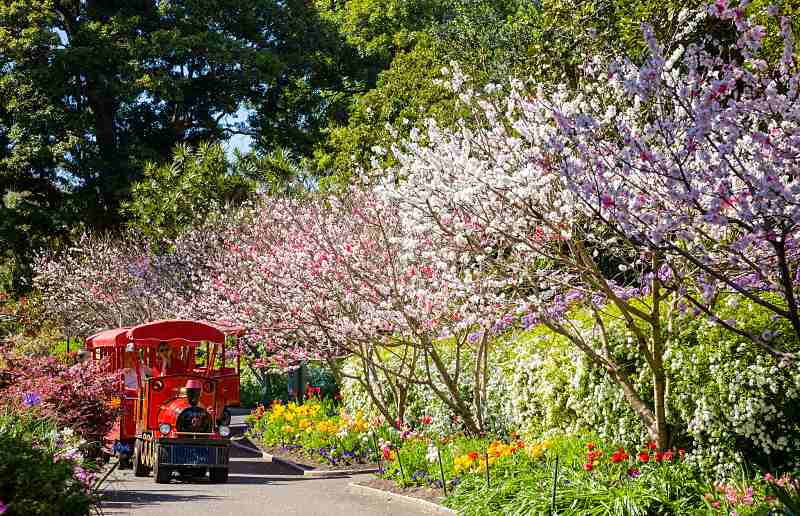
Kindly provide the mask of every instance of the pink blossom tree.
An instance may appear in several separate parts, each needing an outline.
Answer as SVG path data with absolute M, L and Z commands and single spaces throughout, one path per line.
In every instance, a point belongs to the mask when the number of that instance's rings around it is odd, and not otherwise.
M 641 67 L 625 61 L 587 64 L 588 81 L 575 93 L 561 87 L 550 93 L 540 88 L 532 96 L 520 81 L 512 81 L 507 93 L 494 84 L 477 94 L 455 65 L 448 83 L 473 110 L 477 120 L 454 131 L 440 129 L 432 121 L 424 138 L 413 130 L 409 141 L 393 149 L 399 165 L 378 172 L 384 179 L 377 192 L 405 207 L 402 224 L 410 231 L 431 232 L 466 264 L 491 262 L 493 267 L 484 269 L 498 276 L 518 278 L 512 297 L 525 325 L 541 323 L 572 341 L 593 363 L 607 371 L 658 446 L 665 449 L 671 440 L 666 413 L 667 379 L 664 361 L 673 327 L 687 303 L 713 316 L 712 294 L 719 285 L 790 320 L 797 319 L 794 284 L 797 268 L 793 235 L 797 216 L 797 78 L 790 34 L 785 30 L 786 52 L 775 68 L 755 58 L 761 30 L 748 24 L 741 11 L 717 3 L 710 14 L 732 20 L 740 35 L 738 56 L 729 52 L 712 53 L 698 47 L 683 49 L 667 60 L 645 27 L 651 58 Z M 604 320 L 623 320 L 630 342 L 612 345 Z M 638 392 L 631 378 L 647 373 L 652 380 L 652 396 Z M 621 351 L 634 351 L 644 360 L 644 372 L 618 358 Z M 748 335 L 754 342 L 784 361 L 792 356 L 769 345 L 763 336 Z M 577 306 L 589 311 L 595 324 L 588 325 L 573 317 Z M 736 322 L 713 319 L 720 324 L 743 335 Z
M 307 358 L 327 360 L 336 370 L 335 358 L 346 354 L 353 355 L 362 365 L 358 379 L 387 420 L 402 419 L 409 385 L 426 385 L 462 419 L 468 430 L 478 432 L 482 427 L 488 338 L 469 337 L 476 329 L 493 324 L 506 305 L 490 302 L 506 281 L 473 282 L 466 288 L 461 268 L 441 253 L 427 236 L 402 232 L 396 205 L 356 191 L 342 198 L 324 197 L 295 200 L 267 200 L 246 216 L 248 222 L 227 234 L 228 258 L 221 270 L 209 282 L 221 311 L 236 315 L 238 322 L 252 329 L 252 338 L 264 346 L 265 355 L 282 366 Z M 461 361 L 468 353 L 471 358 L 481 362 L 474 370 L 482 372 L 472 399 L 464 399 Z M 456 356 L 455 365 L 442 356 L 442 338 L 453 339 L 447 346 Z M 388 385 L 392 399 L 385 398 L 380 385 Z
M 84 234 L 73 246 L 61 253 L 39 257 L 35 265 L 35 286 L 42 292 L 44 305 L 49 316 L 59 323 L 69 335 L 88 335 L 100 330 L 171 316 L 175 305 L 174 294 L 162 288 L 163 275 L 157 273 L 156 265 L 145 243 L 133 239 L 121 240 Z

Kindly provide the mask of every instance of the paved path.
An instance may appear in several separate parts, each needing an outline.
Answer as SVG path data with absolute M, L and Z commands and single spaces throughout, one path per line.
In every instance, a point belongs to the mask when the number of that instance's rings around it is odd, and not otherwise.
M 152 477 L 135 478 L 130 470 L 112 472 L 106 492 L 107 499 L 103 504 L 103 515 L 111 515 L 240 516 L 296 515 L 309 516 L 421 516 L 429 513 L 416 506 L 379 497 L 372 497 L 352 492 L 348 483 L 365 477 L 318 479 L 289 474 L 279 465 L 265 462 L 258 456 L 232 449 L 230 477 L 228 484 L 210 484 L 207 479 L 184 483 L 176 478 L 169 484 L 155 484 Z

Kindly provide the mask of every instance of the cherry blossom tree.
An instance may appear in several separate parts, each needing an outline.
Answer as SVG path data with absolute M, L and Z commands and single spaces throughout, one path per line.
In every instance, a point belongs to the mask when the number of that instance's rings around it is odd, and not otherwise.
M 247 213 L 224 234 L 227 253 L 202 289 L 213 297 L 202 301 L 219 315 L 227 314 L 240 324 L 251 329 L 251 339 L 263 346 L 263 365 L 274 364 L 286 367 L 305 359 L 326 360 L 340 375 L 335 358 L 350 354 L 362 364 L 358 379 L 387 420 L 403 419 L 409 385 L 426 385 L 460 417 L 469 431 L 479 432 L 483 425 L 489 334 L 475 334 L 481 328 L 491 329 L 506 306 L 495 299 L 507 282 L 493 277 L 491 282 L 466 281 L 459 263 L 450 261 L 427 236 L 402 232 L 397 205 L 357 191 L 341 197 L 321 197 L 302 199 L 266 199 Z M 468 357 L 479 362 L 473 370 L 482 372 L 470 400 L 463 396 L 462 361 Z M 387 385 L 391 396 L 387 399 L 381 387 Z M 444 349 L 456 358 L 449 360 L 443 356 Z
M 771 345 L 772 334 L 752 335 L 737 321 L 719 319 L 715 313 L 715 302 L 731 292 L 788 320 L 800 339 L 800 315 L 797 298 L 798 264 L 797 233 L 800 216 L 800 183 L 798 179 L 800 105 L 798 101 L 798 70 L 789 18 L 780 19 L 784 40 L 784 55 L 772 66 L 758 56 L 766 29 L 749 23 L 741 7 L 728 7 L 725 2 L 716 2 L 709 13 L 734 24 L 740 36 L 733 57 L 725 47 L 713 54 L 691 46 L 667 59 L 648 27 L 644 27 L 652 58 L 640 69 L 619 61 L 606 70 L 589 66 L 593 79 L 604 86 L 573 105 L 554 108 L 554 118 L 572 155 L 556 164 L 566 186 L 587 215 L 599 221 L 605 228 L 662 258 L 661 278 L 681 289 L 681 299 L 694 309 L 704 312 L 727 329 L 748 338 L 775 356 L 790 360 L 792 355 Z
M 664 363 L 672 328 L 687 305 L 705 313 L 730 330 L 745 335 L 783 361 L 793 357 L 788 352 L 771 347 L 764 336 L 750 335 L 734 322 L 714 318 L 714 294 L 721 286 L 790 320 L 797 319 L 794 282 L 797 272 L 794 234 L 797 219 L 797 77 L 787 21 L 783 21 L 786 49 L 780 63 L 773 67 L 755 57 L 763 30 L 749 25 L 741 10 L 718 2 L 709 14 L 731 20 L 740 35 L 737 52 L 689 47 L 666 59 L 645 26 L 651 57 L 640 67 L 626 61 L 587 64 L 588 81 L 575 93 L 564 88 L 530 91 L 523 83 L 513 80 L 506 92 L 494 84 L 476 93 L 456 65 L 450 71 L 449 86 L 472 108 L 477 119 L 454 130 L 442 130 L 430 121 L 426 135 L 412 131 L 409 141 L 392 149 L 398 164 L 377 174 L 384 179 L 377 193 L 402 205 L 405 231 L 430 232 L 466 264 L 492 262 L 486 270 L 500 277 L 516 277 L 514 292 L 508 292 L 525 327 L 539 322 L 572 341 L 594 364 L 606 370 L 660 448 L 668 447 L 670 436 L 666 415 L 667 379 Z M 623 320 L 630 336 L 622 351 L 636 352 L 645 362 L 646 371 L 638 371 L 615 350 L 603 322 L 611 317 Z M 647 373 L 652 378 L 652 396 L 638 392 L 631 378 Z M 576 306 L 591 314 L 593 325 L 576 318 Z
M 35 265 L 35 285 L 43 293 L 43 299 L 48 315 L 60 324 L 68 334 L 86 336 L 99 330 L 133 324 L 169 316 L 174 313 L 173 294 L 162 289 L 161 276 L 146 245 L 132 238 L 124 241 L 84 234 L 74 245 L 62 253 L 40 256 Z

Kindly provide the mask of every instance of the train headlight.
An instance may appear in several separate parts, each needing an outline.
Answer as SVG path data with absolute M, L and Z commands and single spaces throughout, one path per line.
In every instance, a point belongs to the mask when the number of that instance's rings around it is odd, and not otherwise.
M 172 429 L 170 424 L 168 423 L 161 423 L 159 426 L 159 432 L 163 435 L 165 436 L 169 434 L 171 430 Z
M 219 434 L 223 437 L 227 437 L 230 435 L 231 431 L 229 426 L 224 425 L 220 425 L 219 428 Z

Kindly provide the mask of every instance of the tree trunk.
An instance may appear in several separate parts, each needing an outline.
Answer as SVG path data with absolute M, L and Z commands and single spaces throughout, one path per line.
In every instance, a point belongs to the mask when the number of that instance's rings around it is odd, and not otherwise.
M 669 431 L 666 420 L 666 377 L 663 366 L 664 342 L 661 321 L 661 290 L 657 272 L 661 264 L 658 256 L 654 255 L 652 261 L 653 272 L 652 287 L 652 301 L 651 322 L 652 336 L 651 363 L 654 393 L 655 425 L 655 439 L 659 450 L 666 450 L 669 446 Z

